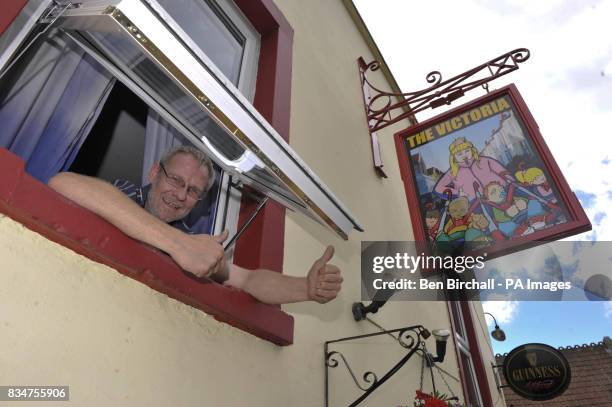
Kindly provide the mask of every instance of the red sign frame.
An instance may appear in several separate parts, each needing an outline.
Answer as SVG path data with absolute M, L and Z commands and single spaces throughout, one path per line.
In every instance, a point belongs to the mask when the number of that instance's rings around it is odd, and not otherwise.
M 487 217 L 489 227 L 482 229 L 483 239 L 488 238 L 491 242 L 486 249 L 488 259 L 522 250 L 544 242 L 556 240 L 590 230 L 591 224 L 577 198 L 573 193 L 540 133 L 536 122 L 516 87 L 511 84 L 405 130 L 398 132 L 394 135 L 400 170 L 405 189 L 414 234 L 416 242 L 438 241 L 443 237 L 448 238 L 447 232 L 467 227 L 467 217 L 462 221 L 456 210 L 451 219 L 462 227 L 448 231 L 445 216 L 450 212 L 448 202 L 465 200 Z M 503 181 L 493 181 L 485 186 L 472 169 L 477 161 L 479 172 L 483 162 L 492 167 L 501 164 L 506 169 L 498 160 L 483 154 L 492 142 L 483 140 L 485 136 L 477 136 L 484 147 L 479 154 L 476 142 L 472 143 L 467 131 L 473 125 L 480 124 L 499 115 L 500 130 L 504 121 L 509 117 L 515 122 L 514 127 L 525 140 L 523 155 L 506 155 L 514 169 L 501 172 L 490 171 L 492 177 L 503 176 Z M 534 216 L 518 229 L 518 223 L 496 221 L 519 209 L 511 208 L 504 212 L 504 208 L 495 202 L 496 198 L 509 200 L 522 208 L 521 212 L 527 212 L 526 205 L 540 207 L 546 215 L 554 211 L 550 209 L 558 206 L 556 222 L 535 228 Z M 533 192 L 538 185 L 524 183 L 526 171 L 516 161 L 524 157 L 537 163 L 547 188 L 554 193 L 547 201 Z M 457 170 L 462 164 L 473 174 L 463 178 L 468 181 L 475 179 L 472 189 L 467 181 L 462 184 L 466 190 L 454 188 L 461 183 Z M 447 171 L 443 171 L 435 166 L 427 168 L 423 157 L 426 151 L 430 160 L 446 170 L 440 153 L 445 147 Z M 447 184 L 445 206 L 441 207 L 438 198 L 439 185 L 450 179 L 454 180 Z M 472 164 L 467 161 L 457 164 L 458 152 L 472 147 L 470 155 Z M 427 228 L 425 216 L 433 212 L 430 222 L 434 222 L 436 213 L 441 211 L 445 214 L 439 217 L 437 228 Z M 429 185 L 437 181 L 428 193 L 422 177 L 429 178 Z M 507 234 L 510 227 L 525 234 Z M 484 134 L 485 125 L 471 129 Z M 489 185 L 506 181 L 504 188 Z M 418 186 L 417 173 L 421 176 L 421 187 Z M 520 182 L 518 172 L 524 174 Z M 517 200 L 526 202 L 518 205 Z M 503 234 L 501 226 L 506 226 Z M 504 189 L 496 195 L 498 189 Z M 433 206 L 433 211 L 426 209 Z

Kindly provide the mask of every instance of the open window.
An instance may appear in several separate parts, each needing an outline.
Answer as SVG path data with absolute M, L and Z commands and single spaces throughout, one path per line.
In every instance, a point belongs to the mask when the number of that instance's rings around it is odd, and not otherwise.
M 257 55 L 256 35 L 249 36 L 246 22 L 225 2 L 195 0 L 178 2 L 159 0 L 84 0 L 75 5 L 64 2 L 49 4 L 54 10 L 43 13 L 42 22 L 50 23 L 134 94 L 184 138 L 207 153 L 219 167 L 221 174 L 216 214 L 223 213 L 224 217 L 216 216 L 215 232 L 236 223 L 239 196 L 229 192 L 232 185 L 248 185 L 290 209 L 302 212 L 319 222 L 328 226 L 345 239 L 353 228 L 361 230 L 361 226 L 344 206 L 253 107 L 249 99 L 253 94 L 257 63 L 252 57 Z M 207 15 L 211 26 L 217 25 L 216 35 L 203 31 L 192 21 L 204 22 Z M 212 60 L 219 45 L 232 51 Z M 209 37 L 216 39 L 207 43 Z
M 24 139 L 3 142 L 10 116 L 0 117 L 5 130 L 0 136 L 0 146 L 9 148 L 15 155 L 0 149 L 0 211 L 50 239 L 148 285 L 171 297 L 203 310 L 221 320 L 280 345 L 291 344 L 293 334 L 293 318 L 276 307 L 260 303 L 244 293 L 230 290 L 218 284 L 197 284 L 169 259 L 144 245 L 138 244 L 92 213 L 74 206 L 40 182 L 45 176 L 31 177 L 38 169 L 47 177 L 78 163 L 72 154 L 81 155 L 97 130 L 104 137 L 110 133 L 95 128 L 107 105 L 114 109 L 124 102 L 130 116 L 143 127 L 151 110 L 188 142 L 208 153 L 231 185 L 248 185 L 291 209 L 305 213 L 345 238 L 352 228 L 360 229 L 359 224 L 251 104 L 255 84 L 244 79 L 257 77 L 257 91 L 253 102 L 284 136 L 288 136 L 289 116 L 292 28 L 273 4 L 265 0 L 234 0 L 261 36 L 261 56 L 259 62 L 246 63 L 249 53 L 258 56 L 258 49 L 246 47 L 236 54 L 241 59 L 240 72 L 227 70 L 186 25 L 162 0 L 83 0 L 73 4 L 63 0 L 29 0 L 9 30 L 10 36 L 0 36 L 0 103 L 15 102 L 11 88 L 29 89 L 34 82 L 30 76 L 19 78 L 30 62 L 28 54 L 36 51 L 36 42 L 48 41 L 52 52 L 60 54 L 69 48 L 81 53 L 69 70 L 55 64 L 56 60 L 37 68 L 54 69 L 65 80 L 65 72 L 72 72 L 81 58 L 89 60 L 86 68 L 100 73 L 98 84 L 89 80 L 69 92 L 57 92 L 72 102 L 60 121 L 44 120 L 38 111 L 27 109 L 23 114 L 25 121 L 11 124 L 23 131 L 27 138 L 45 133 L 31 124 L 52 125 L 51 135 L 65 134 L 68 130 L 85 136 L 60 145 L 52 139 L 27 154 L 25 172 L 11 145 L 18 144 Z M 238 243 L 236 254 L 238 264 L 248 267 L 264 267 L 279 271 L 282 257 L 284 211 L 276 205 L 268 205 Z M 229 0 L 167 0 L 172 5 L 189 2 L 208 7 L 209 16 L 219 16 L 232 38 L 236 38 L 236 21 Z M 97 88 L 100 102 L 87 107 L 80 120 L 73 120 L 84 103 L 80 91 Z M 32 93 L 42 106 L 49 107 L 50 101 L 46 89 L 36 88 Z M 242 199 L 240 220 L 249 217 L 252 203 Z M 142 128 L 140 137 L 130 130 L 129 143 L 144 145 Z M 49 162 L 50 145 L 59 156 L 57 165 Z M 108 167 L 114 169 L 119 159 L 111 160 Z M 237 193 L 234 187 L 226 189 L 228 196 Z M 22 52 L 35 36 L 33 46 Z M 42 162 L 44 168 L 29 168 Z M 221 218 L 217 209 L 215 223 Z M 239 196 L 234 201 L 238 209 Z
M 150 167 L 161 158 L 161 154 L 173 145 L 193 143 L 174 127 L 166 121 L 141 98 L 119 81 L 114 87 L 100 115 L 70 168 L 74 172 L 90 175 L 112 182 L 118 179 L 124 179 L 144 186 L 148 183 L 147 174 Z M 191 41 L 190 47 L 207 56 L 228 80 L 251 102 L 254 94 L 260 41 L 259 34 L 244 17 L 233 3 L 226 1 L 200 0 L 176 1 L 160 0 L 155 12 L 178 29 Z M 191 212 L 185 221 L 194 233 L 218 234 L 227 228 L 232 236 L 236 232 L 240 207 L 241 192 L 232 176 L 216 165 L 216 181 L 206 197 Z M 223 131 L 213 123 L 208 123 L 208 129 L 203 129 L 209 139 L 215 137 Z

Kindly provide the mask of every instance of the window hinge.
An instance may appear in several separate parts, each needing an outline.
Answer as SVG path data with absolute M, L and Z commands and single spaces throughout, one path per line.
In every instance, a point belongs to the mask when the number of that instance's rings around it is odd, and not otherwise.
M 81 7 L 82 3 L 78 2 L 74 2 L 65 0 L 53 0 L 53 3 L 40 18 L 38 21 L 39 23 L 52 25 L 66 10 L 71 9 L 75 9 Z
M 0 79 L 19 61 L 24 54 L 38 38 L 45 34 L 57 19 L 69 8 L 75 8 L 80 7 L 81 3 L 73 3 L 69 1 L 53 0 L 53 5 L 48 8 L 39 19 L 37 23 L 47 24 L 43 29 L 32 38 L 22 47 L 20 52 L 16 56 L 12 58 L 11 62 L 0 72 Z
M 47 25 L 24 45 L 21 50 L 0 73 L 0 79 L 19 61 L 24 54 L 38 38 L 45 34 L 57 19 L 69 8 L 73 8 L 80 7 L 80 3 L 73 3 L 69 1 L 53 0 L 53 5 L 48 8 L 39 19 L 38 23 Z

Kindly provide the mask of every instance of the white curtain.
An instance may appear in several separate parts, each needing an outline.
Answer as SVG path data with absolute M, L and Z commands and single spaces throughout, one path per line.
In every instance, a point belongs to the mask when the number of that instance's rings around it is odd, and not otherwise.
M 174 146 L 186 144 L 187 143 L 183 136 L 152 109 L 149 109 L 146 125 L 145 150 L 144 155 L 143 166 L 142 185 L 149 184 L 148 176 L 148 172 L 153 165 L 160 160 L 164 153 Z
M 0 135 L 0 145 L 20 156 L 26 161 L 26 170 L 33 176 L 44 182 L 57 173 L 69 167 L 95 122 L 114 84 L 115 79 L 69 39 L 57 31 L 52 31 L 50 35 L 38 41 L 12 68 L 2 79 L 0 90 L 0 121 L 2 128 Z

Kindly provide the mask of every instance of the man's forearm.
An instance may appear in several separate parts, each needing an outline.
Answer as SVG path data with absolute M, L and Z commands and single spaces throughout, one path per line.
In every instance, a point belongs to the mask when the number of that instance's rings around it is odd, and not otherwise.
M 51 179 L 48 184 L 52 188 L 73 201 L 100 216 L 111 223 L 131 237 L 169 253 L 174 251 L 177 234 L 182 233 L 158 219 L 144 210 L 112 185 L 104 181 L 94 178 L 71 173 L 60 173 Z
M 339 268 L 328 263 L 333 256 L 334 251 L 333 246 L 328 246 L 322 256 L 314 261 L 306 277 L 301 278 L 289 276 L 267 270 L 260 269 L 251 271 L 245 269 L 234 264 L 230 265 L 229 272 L 229 278 L 224 284 L 244 290 L 262 302 L 273 304 L 289 303 L 312 300 L 321 303 L 325 303 L 337 297 L 341 288 L 342 278 Z
M 234 286 L 243 290 L 262 302 L 270 304 L 278 304 L 298 302 L 309 300 L 308 293 L 308 285 L 307 278 L 303 277 L 302 278 L 284 275 L 273 271 L 260 269 L 251 271 L 232 265 L 231 268 L 230 279 L 226 284 Z

